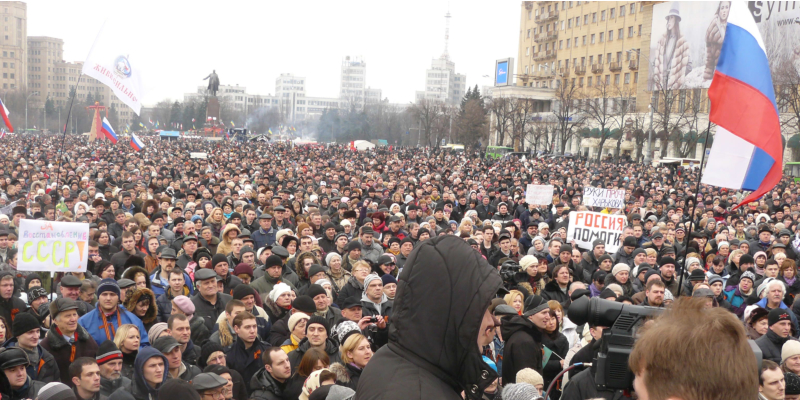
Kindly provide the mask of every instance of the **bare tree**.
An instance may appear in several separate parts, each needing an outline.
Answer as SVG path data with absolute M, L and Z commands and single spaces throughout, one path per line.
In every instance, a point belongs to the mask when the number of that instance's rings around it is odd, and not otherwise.
M 529 126 L 529 133 L 525 136 L 528 144 L 533 146 L 533 152 L 537 153 L 540 151 L 548 151 L 551 149 L 555 132 L 558 125 L 553 115 L 539 116 L 533 117 L 533 118 Z
M 497 137 L 495 145 L 502 146 L 505 141 L 505 137 L 512 119 L 513 112 L 510 98 L 498 97 L 496 98 L 492 98 L 488 104 L 488 108 L 495 118 L 494 130 L 497 132 Z
M 800 71 L 789 61 L 785 61 L 779 64 L 773 73 L 773 79 L 775 86 L 776 101 L 780 114 L 781 132 L 786 135 L 785 143 L 788 143 L 791 133 L 800 134 Z M 793 149 L 793 159 L 796 159 L 796 149 Z
M 559 146 L 561 154 L 564 154 L 568 142 L 575 136 L 577 131 L 584 124 L 584 118 L 581 114 L 581 108 L 579 104 L 581 96 L 579 89 L 575 84 L 574 80 L 568 82 L 565 80 L 559 82 L 555 91 L 555 103 L 552 110 L 554 116 L 557 124 L 553 132 L 554 136 L 553 141 Z
M 679 116 L 679 125 L 689 131 L 677 138 L 675 142 L 676 151 L 681 158 L 685 158 L 693 154 L 698 143 L 705 138 L 705 132 L 709 127 L 707 124 L 708 115 L 703 107 L 704 103 L 701 89 L 693 89 L 691 92 L 687 91 L 684 93 L 691 94 L 691 100 L 687 104 L 683 111 Z
M 528 98 L 514 98 L 510 100 L 511 120 L 512 147 L 517 151 L 524 151 L 524 139 L 529 132 L 530 120 L 535 111 L 535 101 Z
M 411 111 L 415 118 L 419 123 L 421 127 L 421 132 L 424 139 L 423 141 L 424 145 L 433 147 L 439 135 L 436 129 L 441 129 L 441 122 L 444 112 L 444 105 L 442 102 L 426 99 L 422 99 L 412 105 Z
M 669 80 L 669 73 L 662 79 L 651 79 L 654 113 L 654 123 L 657 137 L 661 144 L 661 158 L 666 156 L 670 140 L 675 138 L 676 135 L 681 135 L 681 128 L 683 121 L 680 117 L 686 108 L 684 103 L 687 94 L 682 90 L 674 90 Z
M 599 127 L 599 144 L 596 161 L 600 162 L 605 142 L 611 136 L 610 127 L 615 121 L 616 111 L 611 98 L 613 92 L 615 88 L 604 80 L 598 79 L 597 84 L 587 92 L 586 98 L 582 103 L 581 109 L 587 119 L 592 120 Z
M 636 113 L 635 107 L 636 87 L 629 85 L 625 85 L 617 88 L 616 111 L 616 120 L 618 128 L 624 133 L 618 139 L 614 157 L 619 160 L 621 153 L 621 145 L 624 139 L 629 139 L 627 135 L 629 132 L 628 126 L 633 123 L 630 117 Z

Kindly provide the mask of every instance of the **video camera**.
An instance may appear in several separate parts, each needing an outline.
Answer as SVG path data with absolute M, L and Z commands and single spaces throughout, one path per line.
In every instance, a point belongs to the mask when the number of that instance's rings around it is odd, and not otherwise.
M 638 330 L 648 318 L 659 316 L 665 309 L 655 307 L 628 305 L 611 301 L 583 296 L 571 303 L 567 313 L 570 320 L 579 325 L 589 323 L 589 325 L 607 327 L 603 331 L 603 341 L 595 365 L 597 366 L 595 380 L 598 389 L 623 390 L 632 391 L 634 375 L 629 368 L 629 357 L 637 338 Z M 762 357 L 762 352 L 752 339 L 748 341 L 756 356 L 760 372 Z
M 503 281 L 505 287 L 510 288 L 516 286 L 518 283 L 528 281 L 528 274 L 522 270 L 522 268 L 516 261 L 512 260 L 507 260 L 501 264 L 501 267 L 499 272 Z

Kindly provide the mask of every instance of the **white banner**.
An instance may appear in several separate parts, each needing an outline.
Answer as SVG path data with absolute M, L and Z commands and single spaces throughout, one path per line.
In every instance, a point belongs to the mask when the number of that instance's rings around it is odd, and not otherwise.
M 553 185 L 540 185 L 528 184 L 526 190 L 526 204 L 547 205 L 552 204 L 553 192 Z
M 583 193 L 583 204 L 587 206 L 607 208 L 615 208 L 620 209 L 625 207 L 625 195 L 626 191 L 623 189 L 618 190 L 590 187 L 585 187 Z
M 120 100 L 132 108 L 136 114 L 140 116 L 141 101 L 143 94 L 141 79 L 140 58 L 131 57 L 130 53 L 135 39 L 130 24 L 123 21 L 115 21 L 107 20 L 102 27 L 82 68 L 83 73 L 110 87 Z
M 598 239 L 603 240 L 605 244 L 605 251 L 612 254 L 616 252 L 619 248 L 620 237 L 627 222 L 626 217 L 622 215 L 614 215 L 585 211 L 574 211 L 569 213 L 569 222 L 567 236 L 567 242 L 571 242 L 574 240 L 579 247 L 588 250 L 593 250 L 592 242 Z
M 190 152 L 190 158 L 195 159 L 207 159 L 208 154 L 205 152 Z
M 18 264 L 18 270 L 23 271 L 81 272 L 85 272 L 87 268 L 88 256 L 89 223 L 59 222 L 23 219 L 20 225 Z

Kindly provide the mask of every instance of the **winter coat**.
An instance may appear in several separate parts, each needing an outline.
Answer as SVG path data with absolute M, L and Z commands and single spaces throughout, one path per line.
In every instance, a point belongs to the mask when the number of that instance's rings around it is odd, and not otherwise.
M 336 374 L 336 380 L 338 385 L 345 386 L 351 389 L 356 390 L 363 370 L 351 363 L 344 365 L 338 362 L 332 363 L 328 369 L 332 372 Z
M 354 296 L 360 298 L 364 290 L 364 286 L 363 283 L 359 282 L 356 277 L 352 276 L 351 277 L 340 291 L 338 296 L 335 300 L 335 304 L 342 304 L 343 300 Z
M 204 319 L 205 326 L 209 332 L 213 330 L 213 326 L 219 315 L 225 312 L 225 308 L 227 304 L 232 298 L 231 296 L 223 293 L 217 293 L 217 299 L 215 304 L 212 304 L 203 297 L 199 292 L 190 298 L 195 306 L 195 317 L 199 316 Z
M 501 329 L 502 336 L 505 340 L 505 345 L 503 351 L 503 384 L 516 383 L 516 375 L 518 371 L 524 368 L 532 368 L 541 374 L 543 369 L 542 362 L 542 333 L 535 327 L 531 321 L 521 316 L 513 316 L 507 319 L 503 318 Z
M 341 267 L 341 273 L 338 278 L 334 276 L 330 269 L 326 270 L 326 274 L 331 284 L 333 290 L 332 293 L 332 298 L 335 300 L 339 298 L 339 294 L 341 290 L 347 283 L 352 276 L 352 274 Z M 399 264 L 399 262 L 401 255 L 397 256 L 398 263 L 397 267 L 402 268 Z
M 76 359 L 82 357 L 95 357 L 98 349 L 98 345 L 83 326 L 77 325 L 76 334 L 77 338 L 72 345 L 65 340 L 63 336 L 58 332 L 55 324 L 52 324 L 44 339 L 39 344 L 53 356 L 58 367 L 61 382 L 70 382 L 68 367 Z M 72 355 L 74 347 L 74 356 Z
M 100 395 L 108 397 L 114 392 L 122 388 L 126 391 L 130 391 L 131 383 L 130 379 L 122 376 L 115 380 L 110 380 L 106 379 L 101 376 L 100 381 Z
M 0 392 L 2 395 L 2 400 L 15 400 L 36 399 L 40 390 L 46 385 L 46 383 L 34 380 L 29 377 L 26 383 L 21 389 L 16 391 L 12 390 L 8 386 L 7 379 L 3 378 L 3 384 Z
M 553 353 L 546 364 L 544 365 L 542 375 L 546 386 L 549 385 L 562 370 L 560 361 L 565 358 L 569 349 L 568 339 L 562 334 L 558 332 L 555 332 L 551 335 L 546 334 L 542 335 L 543 345 L 549 348 Z M 556 386 L 561 388 L 561 385 Z
M 381 308 L 379 313 L 375 303 L 368 298 L 364 292 L 361 297 L 362 311 L 362 316 L 376 316 L 378 315 L 386 317 L 390 317 L 392 312 L 393 305 L 393 301 L 388 299 L 388 297 L 383 293 L 380 304 Z
M 26 311 L 28 309 L 28 305 L 24 301 L 17 297 L 12 296 L 11 298 L 7 300 L 3 298 L 0 298 L 0 315 L 4 318 L 8 325 L 7 329 L 10 330 L 14 319 L 17 313 Z M 9 331 L 8 333 L 7 331 L 6 336 L 11 336 Z
M 283 393 L 280 386 L 270 374 L 262 367 L 252 377 L 249 383 L 249 386 L 251 391 L 250 398 L 253 400 L 284 400 Z
M 271 299 L 267 297 L 264 302 L 264 310 L 268 317 L 268 321 L 272 324 L 271 331 L 275 326 L 280 320 L 288 320 L 287 314 L 288 314 L 290 310 L 277 306 Z
M 311 348 L 311 344 L 308 340 L 308 338 L 305 338 L 300 341 L 297 348 L 288 354 L 288 356 L 292 369 L 293 374 L 296 372 L 302 359 L 306 352 Z M 332 339 L 328 338 L 326 340 L 324 352 L 329 356 L 331 365 L 336 362 L 342 362 L 339 352 L 339 347 Z
M 737 286 L 728 286 L 723 292 L 723 294 L 730 305 L 730 310 L 734 312 L 739 318 L 743 317 L 745 309 L 748 306 L 747 301 L 748 296 L 742 293 L 740 289 L 737 284 Z
M 385 252 L 382 246 L 375 240 L 373 240 L 370 246 L 364 244 L 360 238 L 358 241 L 362 247 L 361 258 L 367 260 L 377 263 L 378 258 Z
M 682 35 L 676 38 L 673 53 L 671 58 L 672 62 L 668 74 L 668 81 L 664 82 L 665 69 L 670 58 L 670 55 L 665 53 L 668 41 L 668 32 L 666 32 L 658 42 L 656 57 L 654 61 L 653 74 L 655 78 L 655 90 L 675 90 L 679 89 L 683 86 L 685 77 L 688 72 L 687 68 L 690 63 L 690 49 L 689 44 Z
M 206 342 L 210 336 L 210 332 L 205 324 L 204 318 L 197 315 L 193 315 L 190 321 L 191 337 L 191 341 L 197 345 L 202 347 Z
M 266 301 L 270 292 L 275 285 L 282 282 L 287 284 L 292 290 L 296 292 L 296 289 L 294 285 L 291 281 L 286 280 L 284 276 L 277 278 L 272 278 L 269 274 L 265 273 L 260 277 L 259 277 L 250 283 L 250 286 L 259 293 L 260 297 Z
M 620 246 L 618 250 L 614 255 L 614 264 L 622 263 L 627 264 L 631 269 L 635 268 L 633 255 L 625 252 L 624 246 Z
M 108 338 L 104 327 L 99 306 L 78 319 L 78 323 L 85 328 L 95 341 L 101 343 L 107 340 L 113 340 L 113 333 Z M 118 312 L 120 320 L 117 317 L 117 312 L 107 318 L 108 323 L 113 325 L 113 331 L 116 332 L 120 325 L 127 324 L 132 324 L 136 326 L 140 333 L 140 340 L 141 346 L 149 346 L 150 344 L 147 332 L 142 321 L 131 312 L 120 306 Z M 111 333 L 111 328 L 108 333 Z
M 637 292 L 635 289 L 630 276 L 627 282 L 623 284 L 618 281 L 615 276 L 611 274 L 607 274 L 605 280 L 605 286 L 603 287 L 608 287 L 609 284 L 616 284 L 621 287 L 623 291 L 623 295 L 628 296 L 633 296 Z
M 497 378 L 497 374 L 482 361 L 480 350 L 476 346 L 478 331 L 474 328 L 479 325 L 490 302 L 502 284 L 499 274 L 463 240 L 451 235 L 430 238 L 418 245 L 412 252 L 399 280 L 398 295 L 394 303 L 389 344 L 379 349 L 362 373 L 357 386 L 359 400 L 390 399 L 406 400 L 429 399 L 454 400 L 463 398 L 459 395 L 463 389 L 469 399 L 479 399 L 484 389 Z M 432 318 L 440 321 L 420 329 L 419 321 Z
M 267 231 L 265 231 L 259 227 L 259 229 L 252 231 L 251 236 L 255 243 L 255 248 L 258 249 L 263 247 L 267 245 L 272 245 L 275 241 L 277 230 L 271 228 Z
M 542 298 L 546 300 L 555 300 L 559 302 L 565 310 L 566 310 L 571 302 L 569 295 L 563 291 L 561 289 L 557 281 L 553 280 L 546 284 L 544 290 L 541 294 Z
M 703 76 L 703 80 L 712 80 L 716 64 L 720 54 L 726 28 L 727 22 L 721 21 L 719 15 L 715 15 L 708 27 L 705 35 L 706 45 L 706 59 L 705 68 Z
M 136 289 L 129 295 L 127 300 L 123 303 L 127 310 L 134 310 L 139 300 L 144 296 L 149 296 L 150 300 L 150 304 L 144 316 L 139 318 L 147 331 L 153 325 L 158 322 L 158 307 L 155 295 L 152 290 L 145 288 L 141 289 Z M 170 303 L 170 313 L 172 307 Z
M 584 370 L 570 378 L 568 383 L 565 385 L 561 394 L 560 400 L 576 400 L 593 399 L 620 400 L 631 399 L 624 396 L 623 391 L 612 391 L 608 389 L 602 390 L 598 390 L 595 380 L 596 370 L 596 363 L 590 368 Z
M 167 281 L 162 282 L 161 273 L 161 267 L 157 267 L 149 277 L 151 283 L 151 287 L 153 292 L 156 296 L 160 296 L 170 289 L 169 285 Z M 184 288 L 187 296 L 194 294 L 194 291 L 192 287 L 192 280 L 188 274 L 184 272 L 184 282 L 185 280 Z
M 262 355 L 270 346 L 257 339 L 251 347 L 246 349 L 244 343 L 241 338 L 237 338 L 237 340 L 226 355 L 227 367 L 240 373 L 247 384 L 247 389 L 248 393 L 252 392 L 249 383 L 256 372 L 264 366 L 262 359 Z
M 790 339 L 789 337 L 783 339 L 770 329 L 769 329 L 766 334 L 756 340 L 755 342 L 762 351 L 762 359 L 773 361 L 779 365 L 781 362 L 781 353 L 782 347 L 786 341 Z
M 40 345 L 36 345 L 36 350 L 39 356 L 39 362 L 35 365 L 29 365 L 27 368 L 27 372 L 28 376 L 37 381 L 45 383 L 57 382 L 61 380 L 60 371 L 54 356 Z M 18 340 L 16 337 L 6 341 L 3 345 L 4 348 L 18 347 Z
M 789 314 L 791 320 L 792 326 L 792 332 L 796 333 L 800 331 L 798 327 L 798 323 L 797 318 L 794 312 L 793 313 L 785 303 L 781 302 L 779 305 L 779 308 L 790 311 Z M 772 309 L 767 306 L 767 299 L 766 297 L 755 303 L 755 304 L 769 311 Z

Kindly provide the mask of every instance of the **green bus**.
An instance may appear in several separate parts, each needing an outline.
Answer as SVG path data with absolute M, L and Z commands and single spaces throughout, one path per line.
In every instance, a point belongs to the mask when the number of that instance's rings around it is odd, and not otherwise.
M 784 174 L 788 176 L 793 177 L 795 182 L 800 182 L 800 162 L 786 162 L 784 166 Z
M 487 146 L 485 156 L 487 158 L 497 159 L 502 157 L 509 153 L 514 152 L 514 149 L 510 147 L 496 146 Z

